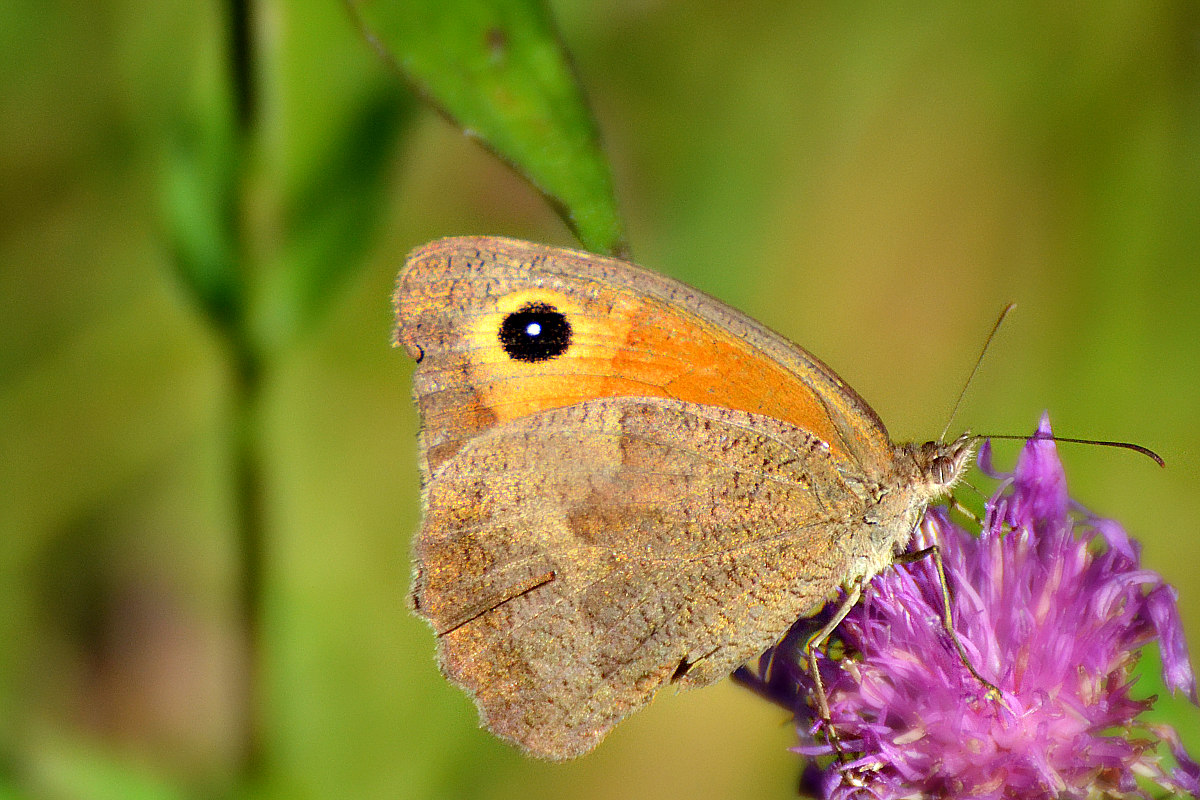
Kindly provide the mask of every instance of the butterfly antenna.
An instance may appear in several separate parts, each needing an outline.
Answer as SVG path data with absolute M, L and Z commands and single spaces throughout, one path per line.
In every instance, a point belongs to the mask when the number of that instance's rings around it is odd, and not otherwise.
M 1151 449 L 1143 446 L 1128 442 L 1061 437 L 1053 435 L 1036 434 L 1029 436 L 999 434 L 993 434 L 979 437 L 990 439 L 1013 440 L 1039 440 L 1120 448 L 1130 450 L 1142 454 L 1154 461 L 1161 467 L 1166 467 L 1164 459 Z
M 967 391 L 975 377 L 988 350 L 1002 323 L 1009 313 L 1016 307 L 1016 303 L 1009 303 L 1000 313 L 989 333 L 969 375 L 962 388 L 956 400 L 946 424 L 938 440 L 944 440 L 959 410 Z

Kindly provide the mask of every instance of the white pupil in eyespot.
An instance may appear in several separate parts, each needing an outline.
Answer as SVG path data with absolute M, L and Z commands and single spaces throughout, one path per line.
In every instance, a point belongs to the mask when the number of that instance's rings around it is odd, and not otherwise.
M 540 323 L 536 322 L 530 322 L 526 328 L 526 333 L 530 338 L 539 336 L 542 330 Z

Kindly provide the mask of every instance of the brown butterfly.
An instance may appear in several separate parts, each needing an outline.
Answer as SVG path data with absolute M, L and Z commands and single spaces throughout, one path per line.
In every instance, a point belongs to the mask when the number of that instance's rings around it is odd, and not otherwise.
M 587 753 L 616 725 L 669 683 L 687 687 L 710 685 L 777 642 L 797 618 L 818 610 L 842 586 L 855 593 L 903 549 L 929 503 L 950 491 L 969 461 L 972 440 L 894 445 L 876 413 L 823 362 L 751 319 L 692 288 L 620 260 L 502 238 L 470 237 L 438 240 L 411 253 L 395 288 L 396 342 L 417 360 L 413 389 L 424 423 L 420 441 L 424 518 L 416 546 L 411 606 L 435 628 L 441 671 L 475 698 L 484 726 L 535 755 L 560 760 Z

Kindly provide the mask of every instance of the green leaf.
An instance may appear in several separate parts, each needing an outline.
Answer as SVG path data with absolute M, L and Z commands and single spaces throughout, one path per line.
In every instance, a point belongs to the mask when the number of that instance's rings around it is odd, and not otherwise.
M 521 173 L 552 203 L 586 248 L 599 252 L 624 254 L 624 233 L 616 208 L 611 176 L 590 111 L 545 6 L 536 0 L 348 0 L 367 36 L 419 91 L 470 136 L 475 137 Z
M 225 74 L 217 67 L 206 62 L 197 68 L 198 76 L 184 116 L 174 121 L 167 132 L 162 185 L 164 235 L 172 254 L 171 263 L 189 297 L 218 329 L 230 329 L 243 313 L 244 299 L 239 267 L 237 220 L 241 151 L 235 128 Z

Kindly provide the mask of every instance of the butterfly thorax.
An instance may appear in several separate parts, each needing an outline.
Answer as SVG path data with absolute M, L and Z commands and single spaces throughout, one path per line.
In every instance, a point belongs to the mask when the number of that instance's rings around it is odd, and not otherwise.
M 897 445 L 889 474 L 880 477 L 867 499 L 862 520 L 866 524 L 856 528 L 844 545 L 849 555 L 846 573 L 846 583 L 868 580 L 891 564 L 896 554 L 905 549 L 929 504 L 948 494 L 961 478 L 973 453 L 974 437 L 965 435 L 949 443 L 937 441 L 920 444 L 912 443 Z

